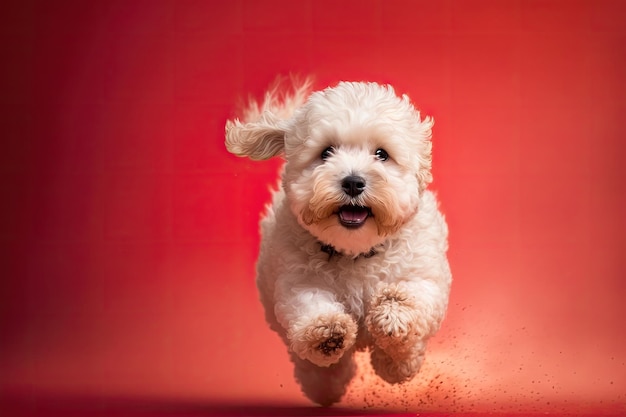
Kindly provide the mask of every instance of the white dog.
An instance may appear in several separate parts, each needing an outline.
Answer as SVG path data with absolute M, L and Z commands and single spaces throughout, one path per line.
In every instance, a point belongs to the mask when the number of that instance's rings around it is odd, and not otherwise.
M 272 203 L 261 222 L 262 241 L 257 267 L 257 284 L 269 324 L 285 341 L 295 365 L 295 376 L 307 397 L 320 404 L 329 405 L 340 400 L 356 370 L 353 360 L 354 350 L 370 348 L 372 367 L 379 376 L 390 383 L 404 382 L 416 375 L 422 365 L 427 340 L 438 330 L 446 312 L 452 276 L 447 261 L 447 226 L 438 206 L 435 195 L 426 189 L 431 180 L 431 117 L 422 118 L 406 96 L 397 97 L 392 87 L 369 83 L 343 82 L 334 87 L 309 94 L 310 83 L 306 82 L 281 95 L 278 88 L 271 89 L 260 106 L 251 101 L 241 121 L 237 119 L 226 123 L 226 147 L 232 153 L 258 160 L 283 155 L 286 160 L 280 189 L 274 193 Z

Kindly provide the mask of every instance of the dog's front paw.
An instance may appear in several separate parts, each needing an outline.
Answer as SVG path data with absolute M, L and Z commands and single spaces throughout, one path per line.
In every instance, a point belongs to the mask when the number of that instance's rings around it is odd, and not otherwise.
M 372 300 L 366 320 L 367 327 L 377 346 L 392 356 L 402 356 L 423 337 L 420 330 L 418 311 L 413 301 L 404 289 L 396 285 L 390 285 L 380 289 L 378 293 Z
M 337 362 L 343 355 L 348 350 L 352 347 L 356 339 L 357 330 L 357 326 L 352 317 L 344 313 L 339 313 L 335 314 L 320 316 L 310 322 L 295 328 L 290 331 L 288 336 L 291 341 L 291 348 L 300 358 L 308 360 L 318 366 L 329 366 Z

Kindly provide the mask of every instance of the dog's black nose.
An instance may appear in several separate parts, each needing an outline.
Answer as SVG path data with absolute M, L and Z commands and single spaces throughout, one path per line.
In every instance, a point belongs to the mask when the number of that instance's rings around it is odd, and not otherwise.
M 346 194 L 352 197 L 355 197 L 363 192 L 366 186 L 366 182 L 364 178 L 359 176 L 351 175 L 346 177 L 342 181 L 342 188 Z

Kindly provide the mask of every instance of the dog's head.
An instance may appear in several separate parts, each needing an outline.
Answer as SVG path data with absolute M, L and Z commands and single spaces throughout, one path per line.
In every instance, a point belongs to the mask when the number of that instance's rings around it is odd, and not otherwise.
M 417 213 L 421 193 L 431 181 L 431 129 L 433 122 L 430 117 L 422 118 L 406 96 L 398 97 L 390 86 L 383 86 L 373 83 L 343 82 L 334 87 L 314 93 L 287 118 L 281 118 L 280 113 L 285 108 L 275 102 L 258 113 L 256 120 L 243 124 L 237 120 L 227 123 L 226 146 L 233 153 L 255 159 L 265 159 L 283 153 L 287 162 L 283 174 L 283 185 L 291 209 L 301 225 L 323 243 L 331 245 L 337 250 L 350 255 L 365 253 L 395 233 Z

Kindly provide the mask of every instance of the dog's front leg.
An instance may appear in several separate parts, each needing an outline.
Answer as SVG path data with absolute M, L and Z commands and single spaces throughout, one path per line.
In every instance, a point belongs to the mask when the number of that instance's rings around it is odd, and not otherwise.
M 390 383 L 397 383 L 411 379 L 419 370 L 423 361 L 426 342 L 439 328 L 444 315 L 447 304 L 447 294 L 436 284 L 427 280 L 413 282 L 404 282 L 380 285 L 375 295 L 371 301 L 369 311 L 366 318 L 368 329 L 375 342 L 375 346 L 372 352 L 372 364 L 377 374 Z
M 326 367 L 338 362 L 345 352 L 351 348 L 356 340 L 357 326 L 353 318 L 345 312 L 344 306 L 338 302 L 331 291 L 323 289 L 296 285 L 296 286 L 283 287 L 277 286 L 275 297 L 275 313 L 278 321 L 286 331 L 290 350 L 302 359 L 307 360 L 316 365 Z

